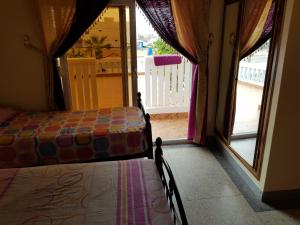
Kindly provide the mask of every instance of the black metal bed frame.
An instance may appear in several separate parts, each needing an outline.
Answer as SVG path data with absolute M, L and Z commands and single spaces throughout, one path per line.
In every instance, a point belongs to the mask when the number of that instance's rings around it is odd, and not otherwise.
M 162 143 L 162 140 L 159 136 L 156 140 L 155 161 L 162 183 L 164 187 L 165 193 L 169 203 L 170 209 L 173 214 L 174 225 L 175 224 L 188 225 L 188 224 L 185 212 L 179 192 L 172 172 L 170 167 L 166 160 L 165 160 L 163 156 L 163 152 L 161 147 Z M 174 195 L 175 197 L 177 208 L 175 205 L 173 199 Z M 179 213 L 178 215 L 178 213 L 176 209 L 178 209 Z
M 142 103 L 141 97 L 141 93 L 139 92 L 138 91 L 137 97 L 138 109 L 139 107 L 142 112 L 146 123 L 145 128 L 145 133 L 147 145 L 147 156 L 149 159 L 153 159 L 153 148 L 152 133 L 152 129 L 150 121 L 150 116 L 147 112 L 146 114 L 145 111 L 144 107 Z

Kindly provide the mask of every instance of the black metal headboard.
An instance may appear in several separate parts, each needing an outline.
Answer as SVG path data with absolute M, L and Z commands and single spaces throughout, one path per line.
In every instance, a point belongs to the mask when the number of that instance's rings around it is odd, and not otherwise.
M 163 158 L 163 154 L 161 146 L 162 144 L 162 139 L 158 137 L 156 140 L 155 161 L 161 179 L 163 184 L 166 195 L 168 199 L 171 211 L 173 215 L 174 224 L 179 224 L 186 225 L 188 224 L 185 212 L 179 192 L 172 172 L 170 167 L 166 160 Z M 175 203 L 173 197 L 175 197 Z
M 150 121 L 150 116 L 147 112 L 146 114 L 145 111 L 144 107 L 142 103 L 141 97 L 141 93 L 139 92 L 138 91 L 137 97 L 138 109 L 139 107 L 142 112 L 146 123 L 145 130 L 146 137 L 148 148 L 148 157 L 149 159 L 153 159 L 153 150 L 152 133 L 152 127 Z

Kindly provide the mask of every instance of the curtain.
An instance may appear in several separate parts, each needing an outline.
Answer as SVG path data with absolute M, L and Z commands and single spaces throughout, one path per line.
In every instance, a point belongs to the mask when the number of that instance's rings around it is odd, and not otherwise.
M 276 0 L 246 0 L 244 7 L 244 16 L 241 28 L 240 56 L 240 60 L 246 57 L 252 53 L 268 40 L 271 36 L 274 22 L 274 14 L 276 6 Z M 232 135 L 235 120 L 236 108 L 237 89 L 231 86 L 229 89 L 234 88 L 234 92 L 230 93 L 227 97 L 225 114 L 225 118 L 230 118 L 231 114 L 232 116 L 231 121 L 224 121 L 224 136 L 227 138 Z M 229 83 L 233 85 L 234 79 L 233 76 Z M 233 69 L 230 70 L 233 71 Z
M 188 122 L 188 128 L 187 139 L 190 140 L 191 140 L 195 137 L 196 133 L 196 126 L 195 122 L 196 114 L 196 102 L 197 90 L 198 72 L 198 66 L 195 64 L 193 64 L 192 67 L 192 88 L 191 93 L 190 106 Z
M 241 29 L 241 50 L 240 54 L 242 58 L 246 57 L 254 51 L 253 47 L 258 45 L 256 45 L 262 36 L 263 35 L 270 34 L 271 30 L 269 29 L 272 24 L 273 19 L 272 17 L 274 13 L 272 13 L 272 6 L 273 0 L 246 0 L 244 8 L 244 15 L 242 24 Z M 268 21 L 271 22 L 268 27 Z M 270 19 L 269 14 L 271 17 Z M 273 7 L 274 10 L 274 4 Z
M 95 20 L 105 8 L 110 0 L 77 0 L 76 3 L 76 10 L 72 26 L 64 41 L 60 46 L 58 50 L 55 52 L 54 56 L 56 57 L 60 57 L 66 53 L 76 42 L 86 30 Z
M 172 9 L 179 41 L 181 45 L 193 58 L 196 64 L 194 70 L 191 101 L 189 119 L 189 131 L 188 138 L 192 138 L 195 143 L 201 144 L 205 144 L 206 131 L 207 109 L 208 85 L 208 58 L 209 36 L 209 14 L 210 0 L 192 0 L 188 1 L 176 0 L 172 0 Z
M 264 27 L 260 36 L 257 42 L 242 55 L 241 54 L 241 59 L 242 59 L 253 53 L 256 50 L 269 39 L 271 38 L 272 30 L 273 30 L 275 11 L 276 5 L 276 1 L 273 0 L 271 8 L 270 8 L 268 16 L 265 23 Z
M 64 110 L 65 106 L 62 83 L 57 62 L 57 58 L 62 57 L 76 42 L 85 31 L 94 21 L 108 4 L 109 0 L 88 0 L 90 1 L 82 0 L 37 0 L 40 12 L 43 30 L 45 35 L 45 45 L 49 59 L 48 68 L 53 68 L 48 70 L 49 78 L 46 85 L 49 87 L 49 96 L 50 102 L 53 102 L 55 109 Z
M 50 109 L 64 109 L 64 100 L 60 98 L 63 96 L 63 91 L 61 85 L 58 85 L 61 83 L 57 68 L 56 67 L 56 61 L 54 57 L 54 54 L 57 50 L 63 41 L 70 30 L 75 13 L 75 0 L 37 0 L 36 3 L 38 11 L 40 16 L 41 26 L 44 37 L 44 49 L 46 57 L 45 58 L 45 86 L 47 97 L 48 104 Z
M 201 144 L 205 143 L 206 130 L 207 82 L 208 26 L 208 20 L 209 0 L 198 1 L 196 0 L 187 1 L 173 0 L 137 0 L 138 4 L 143 11 L 154 28 L 165 42 L 173 47 L 193 63 L 192 88 L 189 116 L 188 139 L 192 139 L 196 143 Z

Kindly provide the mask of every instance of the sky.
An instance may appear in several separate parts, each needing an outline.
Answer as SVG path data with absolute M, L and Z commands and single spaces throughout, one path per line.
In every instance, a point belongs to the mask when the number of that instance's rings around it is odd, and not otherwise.
M 136 30 L 138 34 L 147 34 L 156 33 L 156 32 L 146 19 L 143 14 L 141 10 L 138 8 L 136 8 Z

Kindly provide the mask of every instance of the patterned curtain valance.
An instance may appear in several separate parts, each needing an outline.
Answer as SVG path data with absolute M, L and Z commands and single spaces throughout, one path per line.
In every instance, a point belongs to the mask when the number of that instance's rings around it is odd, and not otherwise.
M 179 42 L 178 38 L 175 24 L 173 16 L 171 4 L 171 0 L 137 0 L 138 5 L 146 16 L 149 21 L 154 28 L 163 40 L 183 55 L 192 61 L 194 61 L 193 57 L 183 48 Z

